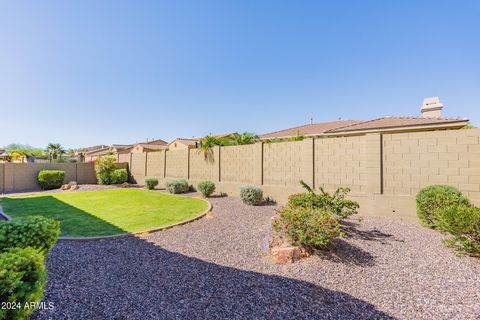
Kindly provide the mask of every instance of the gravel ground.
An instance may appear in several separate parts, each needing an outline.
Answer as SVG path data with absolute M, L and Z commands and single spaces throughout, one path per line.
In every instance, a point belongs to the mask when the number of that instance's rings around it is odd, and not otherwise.
M 190 224 L 138 238 L 81 242 L 62 241 L 57 244 L 48 259 L 49 277 L 45 301 L 54 303 L 55 309 L 37 311 L 34 319 L 259 319 L 480 319 L 480 261 L 467 257 L 458 257 L 442 244 L 442 236 L 437 232 L 421 227 L 414 221 L 391 220 L 378 218 L 367 218 L 361 223 L 353 220 L 348 223 L 348 237 L 336 241 L 331 251 L 320 256 L 313 256 L 291 265 L 278 266 L 271 263 L 266 253 L 274 206 L 247 207 L 234 198 L 212 198 L 213 211 L 210 216 Z

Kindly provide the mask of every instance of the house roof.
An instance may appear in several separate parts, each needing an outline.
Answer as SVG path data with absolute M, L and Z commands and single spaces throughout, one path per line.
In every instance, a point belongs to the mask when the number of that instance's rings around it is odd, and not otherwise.
M 363 122 L 362 120 L 337 120 L 339 121 L 324 122 L 299 126 L 282 130 L 276 131 L 270 133 L 264 134 L 259 136 L 260 139 L 283 138 L 292 137 L 292 136 L 301 135 L 305 136 L 310 135 L 321 135 L 330 130 L 351 125 L 356 124 Z
M 144 149 L 155 150 L 162 150 L 167 148 L 167 145 L 159 144 L 158 144 L 140 143 L 138 144 L 136 144 L 135 147 L 138 146 L 140 146 L 144 148 Z
M 157 139 L 155 140 L 149 141 L 141 143 L 139 144 L 145 145 L 143 144 L 152 145 L 165 145 L 169 144 L 165 141 L 161 139 Z
M 188 146 L 194 146 L 201 140 L 197 138 L 177 138 L 168 144 L 170 145 L 175 142 L 179 142 Z
M 8 156 L 8 152 L 7 154 L 6 152 L 4 149 L 0 149 L 0 157 L 4 157 Z
M 345 126 L 329 130 L 325 133 L 339 133 L 355 131 L 381 130 L 384 129 L 403 129 L 421 126 L 428 126 L 443 127 L 458 124 L 461 126 L 465 125 L 469 120 L 465 118 L 436 118 L 414 117 L 383 117 L 379 118 L 352 124 Z
M 343 120 L 328 122 L 324 122 L 305 125 L 260 135 L 260 139 L 282 138 L 286 138 L 298 135 L 308 136 L 327 135 L 357 132 L 362 132 L 397 130 L 413 129 L 422 127 L 435 128 L 462 127 L 468 123 L 468 118 L 436 118 L 414 117 L 383 117 L 370 120 Z

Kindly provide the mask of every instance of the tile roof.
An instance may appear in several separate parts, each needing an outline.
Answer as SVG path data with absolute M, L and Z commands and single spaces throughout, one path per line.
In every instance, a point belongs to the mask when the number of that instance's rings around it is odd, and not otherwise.
M 170 143 L 169 145 L 173 143 L 174 142 L 180 142 L 186 145 L 190 145 L 195 146 L 200 140 L 201 139 L 193 138 L 177 138 L 171 142 Z
M 339 121 L 324 122 L 304 125 L 287 129 L 277 131 L 265 134 L 259 136 L 260 139 L 281 138 L 289 137 L 299 135 L 320 135 L 330 130 L 334 129 L 364 122 L 365 121 L 359 120 L 337 120 Z
M 464 123 L 469 121 L 465 118 L 435 118 L 413 117 L 382 117 L 380 118 L 374 119 L 332 129 L 325 132 L 326 133 L 335 133 L 355 131 L 370 130 L 384 129 L 399 128 L 405 128 L 417 126 L 434 125 L 443 125 L 447 124 Z

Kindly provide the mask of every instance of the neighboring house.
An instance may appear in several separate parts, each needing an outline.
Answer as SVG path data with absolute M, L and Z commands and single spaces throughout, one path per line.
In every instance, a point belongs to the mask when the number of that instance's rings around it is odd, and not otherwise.
M 168 150 L 172 151 L 199 148 L 200 144 L 202 138 L 198 138 L 192 137 L 194 138 L 177 138 L 168 144 Z M 236 132 L 232 132 L 228 133 L 224 133 L 222 134 L 210 135 L 218 138 L 222 138 L 236 134 Z
M 85 153 L 84 158 L 85 156 L 84 161 L 87 162 L 95 161 L 98 157 L 106 156 L 109 155 L 118 157 L 119 154 L 126 154 L 130 153 L 131 149 L 134 146 L 130 145 L 123 145 L 115 144 L 110 147 L 104 147 L 96 150 L 92 150 L 88 152 Z
M 167 149 L 168 148 L 168 144 L 166 141 L 159 139 L 155 140 L 134 144 L 130 152 L 135 153 L 154 152 Z
M 319 136 L 334 136 L 357 135 L 378 132 L 400 132 L 457 129 L 467 126 L 470 121 L 466 118 L 442 118 L 442 112 L 443 106 L 437 97 L 424 99 L 421 109 L 421 116 L 415 117 L 402 117 L 390 116 L 367 120 L 342 120 L 310 124 L 292 128 L 276 131 L 258 136 L 261 140 L 274 139 L 286 139 L 291 137 L 300 136 L 310 137 Z
M 168 146 L 168 150 L 174 151 L 181 150 L 193 149 L 198 147 L 200 142 L 200 139 L 196 138 L 190 138 L 192 139 L 184 138 L 176 138 L 176 139 L 169 143 Z
M 0 149 L 0 162 L 5 162 L 9 159 L 9 155 L 8 154 L 4 149 Z

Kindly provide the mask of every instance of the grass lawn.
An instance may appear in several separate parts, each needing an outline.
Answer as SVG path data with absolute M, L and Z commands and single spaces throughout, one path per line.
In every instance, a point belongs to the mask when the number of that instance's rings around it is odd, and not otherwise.
M 198 199 L 164 194 L 159 192 L 140 189 L 114 189 L 108 190 L 65 193 L 55 193 L 26 196 L 7 197 L 0 200 L 4 212 L 14 218 L 35 215 L 40 215 L 61 221 L 61 236 L 75 237 L 86 236 L 101 236 L 148 230 L 157 227 L 165 226 L 191 218 L 205 211 L 208 206 L 207 202 Z

